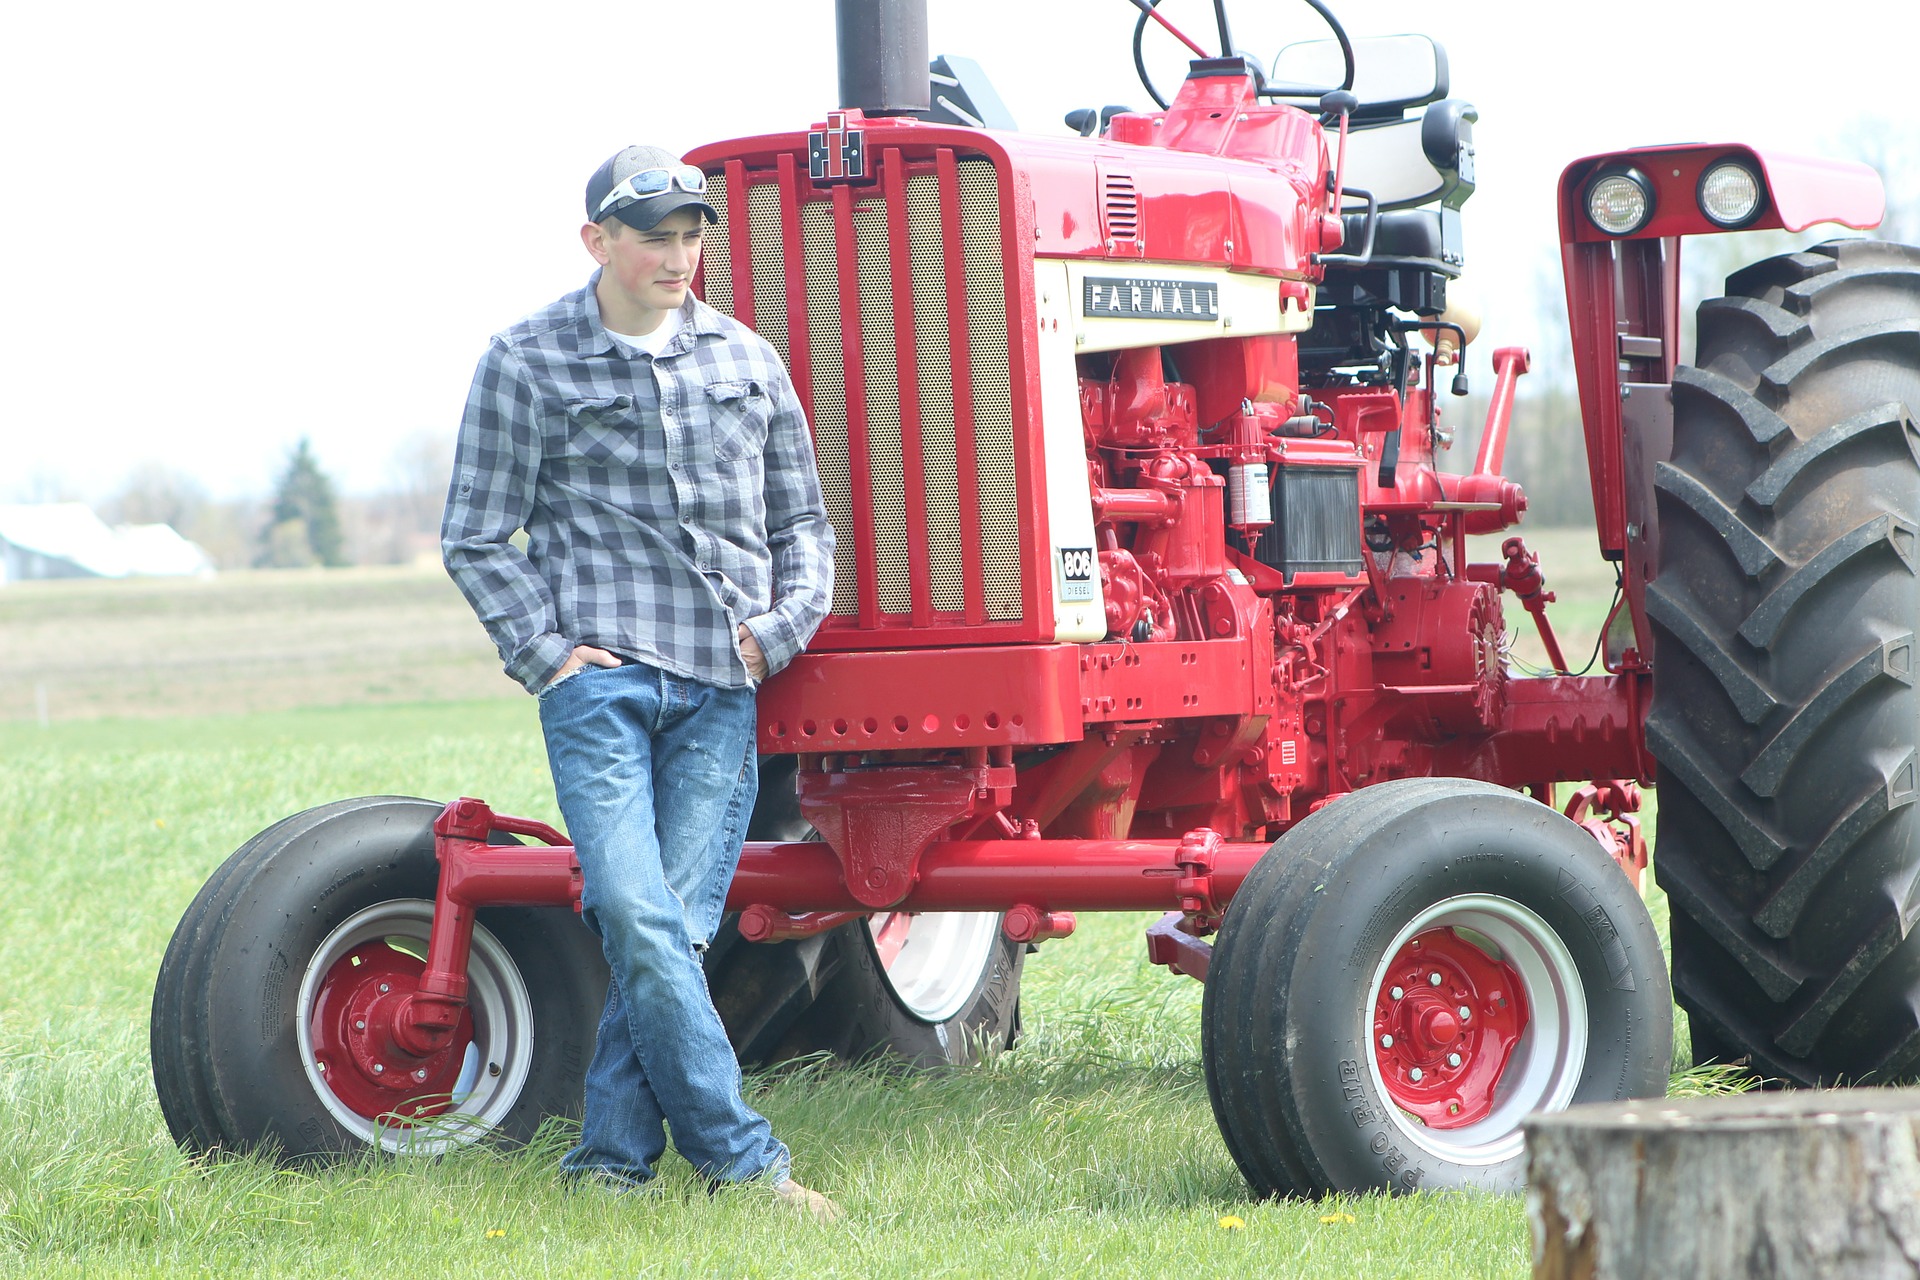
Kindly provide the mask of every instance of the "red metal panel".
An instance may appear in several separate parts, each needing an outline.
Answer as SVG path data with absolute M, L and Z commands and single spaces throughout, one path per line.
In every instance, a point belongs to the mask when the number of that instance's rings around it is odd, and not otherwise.
M 1761 163 L 1780 223 L 1789 231 L 1798 231 L 1822 221 L 1833 221 L 1854 229 L 1878 227 L 1885 214 L 1885 191 L 1879 174 L 1868 166 L 1855 162 L 1794 155 L 1752 148 Z
M 934 621 L 929 564 L 926 478 L 921 423 L 917 344 L 905 167 L 900 151 L 891 147 L 882 153 L 881 178 L 885 196 L 894 317 L 895 388 L 898 396 L 903 488 L 900 498 L 905 519 L 911 616 L 916 627 L 930 627 Z
M 1581 677 L 1565 676 L 1508 680 L 1498 731 L 1486 738 L 1458 737 L 1437 746 L 1432 755 L 1432 772 L 1443 775 L 1476 778 L 1508 786 L 1553 781 L 1583 781 L 1594 778 L 1651 779 L 1654 762 L 1645 752 L 1641 730 L 1646 691 L 1644 674 Z
M 752 267 L 748 182 L 744 162 L 731 159 L 724 165 L 730 206 L 730 223 L 729 248 L 735 318 L 750 328 L 754 327 L 754 289 Z
M 760 750 L 767 753 L 860 751 L 1072 742 L 1082 736 L 1080 653 L 1076 645 L 1019 645 L 927 650 L 903 649 L 861 653 L 804 653 L 761 688 L 758 701 Z
M 1610 243 L 1562 243 L 1570 325 L 1599 542 L 1604 556 L 1617 560 L 1625 554 L 1625 528 L 1615 286 L 1615 246 Z
M 956 158 L 953 148 L 940 148 L 935 157 L 940 201 L 940 229 L 950 322 L 948 327 L 963 581 L 963 614 L 966 625 L 977 626 L 986 622 L 979 495 L 979 478 L 974 420 L 970 330 Z
M 1885 213 L 1884 189 L 1878 174 L 1865 164 L 1762 150 L 1742 144 L 1686 145 L 1644 148 L 1583 158 L 1567 166 L 1561 178 L 1562 235 L 1578 243 L 1606 242 L 1616 239 L 1593 226 L 1582 208 L 1587 181 L 1596 171 L 1617 164 L 1632 165 L 1654 184 L 1655 210 L 1647 225 L 1626 239 L 1640 239 L 1725 232 L 1699 211 L 1697 189 L 1705 169 L 1726 160 L 1738 161 L 1758 171 L 1769 197 L 1759 216 L 1741 230 L 1786 229 L 1793 232 L 1828 220 L 1860 230 L 1878 225 Z
M 1009 379 L 1013 399 L 1014 449 L 1017 503 L 1022 529 L 1023 619 L 1030 639 L 1050 641 L 1055 637 L 1050 525 L 1044 491 L 1045 467 L 1043 417 L 1037 326 L 1028 319 L 1038 313 L 1030 248 L 1034 240 L 1034 205 L 1023 184 L 1015 182 L 1008 166 L 996 166 L 1003 231 L 1004 298 L 1008 320 Z M 1077 420 L 1071 426 L 1077 438 L 1080 428 Z
M 1015 744 L 1054 744 L 1080 740 L 1084 724 L 1122 723 L 1238 715 L 1271 700 L 1271 691 L 1257 686 L 1269 677 L 1250 642 L 1237 639 L 1156 644 L 1038 645 L 849 653 L 805 653 L 762 687 L 759 697 L 761 751 L 815 753 Z

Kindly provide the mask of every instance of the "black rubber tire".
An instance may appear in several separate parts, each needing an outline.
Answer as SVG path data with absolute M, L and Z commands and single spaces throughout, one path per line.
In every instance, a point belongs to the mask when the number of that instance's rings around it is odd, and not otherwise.
M 899 999 L 881 964 L 867 920 L 856 920 L 808 939 L 754 945 L 739 938 L 736 915 L 725 916 L 705 958 L 709 988 L 743 1067 L 753 1069 L 823 1053 L 848 1063 L 881 1057 L 912 1066 L 966 1065 L 985 1053 L 1010 1048 L 1017 1033 L 1019 981 L 1026 948 L 997 934 L 972 991 L 953 1016 L 936 1022 L 920 1018 Z M 817 839 L 799 810 L 795 788 L 796 757 L 784 755 L 762 757 L 759 795 L 747 838 L 756 841 Z
M 1673 986 L 1695 1029 L 1695 1059 L 1740 1056 L 1764 1074 L 1801 1085 L 1909 1079 L 1920 1073 L 1920 940 L 1909 933 L 1920 899 L 1920 819 L 1916 819 L 1914 633 L 1920 610 L 1914 539 L 1920 524 L 1920 446 L 1910 414 L 1920 405 L 1920 249 L 1845 240 L 1765 261 L 1728 278 L 1728 295 L 1700 307 L 1698 365 L 1675 374 L 1673 457 L 1655 470 L 1660 546 L 1647 608 L 1654 626 L 1655 679 L 1646 740 L 1660 764 L 1656 876 L 1672 903 Z
M 1558 1059 L 1560 1105 L 1664 1094 L 1670 1064 L 1673 1009 L 1658 936 L 1634 887 L 1588 833 L 1556 811 L 1504 788 L 1464 780 L 1414 779 L 1379 784 L 1335 802 L 1293 827 L 1260 862 L 1231 902 L 1215 946 L 1203 1000 L 1202 1047 L 1210 1098 L 1227 1147 L 1255 1195 L 1297 1196 L 1455 1188 L 1513 1191 L 1525 1183 L 1517 1116 L 1499 1120 L 1474 1151 L 1436 1151 L 1447 1131 L 1431 1131 L 1393 1105 L 1380 1082 L 1372 1042 L 1374 985 L 1397 935 L 1427 912 L 1466 895 L 1525 910 L 1536 936 L 1555 949 L 1585 995 L 1585 1049 Z
M 292 1163 L 371 1149 L 367 1140 L 339 1124 L 320 1099 L 301 1064 L 295 1020 L 301 977 L 328 934 L 359 911 L 383 903 L 433 899 L 438 876 L 430 825 L 442 806 L 430 801 L 401 797 L 370 797 L 333 803 L 285 819 L 244 844 L 209 880 L 186 911 L 160 968 L 150 1029 L 155 1083 L 169 1132 L 189 1152 L 266 1150 Z M 579 1115 L 585 1070 L 605 995 L 607 974 L 597 941 L 571 911 L 542 908 L 502 908 L 479 912 L 478 923 L 501 943 L 526 987 L 533 1019 L 531 1060 L 518 1093 L 504 1109 L 486 1140 L 507 1144 L 525 1142 L 547 1116 Z

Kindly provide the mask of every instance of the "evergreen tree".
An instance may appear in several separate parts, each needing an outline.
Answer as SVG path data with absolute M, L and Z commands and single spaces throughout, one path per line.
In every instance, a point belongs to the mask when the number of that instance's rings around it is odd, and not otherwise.
M 307 438 L 301 437 L 277 485 L 270 518 L 262 532 L 256 567 L 307 567 L 317 564 L 332 567 L 346 564 L 341 527 L 332 480 L 319 468 Z

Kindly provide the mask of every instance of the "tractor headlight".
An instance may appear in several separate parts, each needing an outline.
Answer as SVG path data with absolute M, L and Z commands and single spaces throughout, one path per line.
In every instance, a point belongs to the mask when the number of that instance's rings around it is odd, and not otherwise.
M 1744 163 L 1724 161 L 1707 168 L 1700 179 L 1697 195 L 1699 207 L 1704 215 L 1717 226 L 1729 229 L 1739 228 L 1752 221 L 1760 211 L 1763 201 L 1763 186 L 1755 172 Z
M 1599 175 L 1588 184 L 1586 195 L 1586 207 L 1589 218 L 1596 227 L 1609 235 L 1624 236 L 1640 230 L 1654 213 L 1654 196 L 1652 184 L 1636 169 L 1616 169 Z

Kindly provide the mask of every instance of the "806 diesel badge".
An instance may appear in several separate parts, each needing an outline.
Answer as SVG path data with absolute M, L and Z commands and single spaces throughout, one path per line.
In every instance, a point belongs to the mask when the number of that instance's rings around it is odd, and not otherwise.
M 1097 563 L 1092 548 L 1062 548 L 1058 551 L 1061 573 L 1061 600 L 1066 601 L 1089 602 L 1094 599 L 1093 587 L 1097 572 Z

